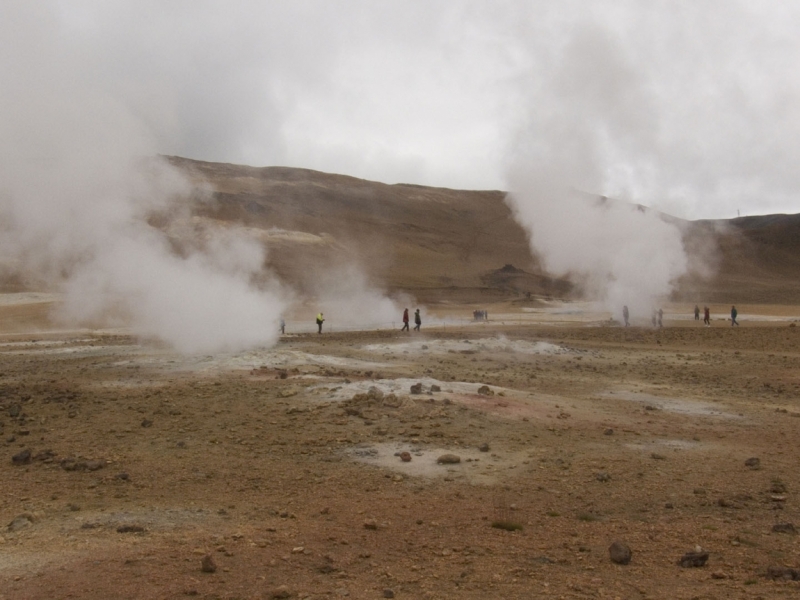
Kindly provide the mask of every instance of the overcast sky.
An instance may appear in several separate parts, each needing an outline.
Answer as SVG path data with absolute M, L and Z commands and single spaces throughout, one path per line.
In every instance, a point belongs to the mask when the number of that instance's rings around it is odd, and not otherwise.
M 591 191 L 640 202 L 686 218 L 719 217 L 800 210 L 800 3 L 782 1 L 682 0 L 487 1 L 423 0 L 256 1 L 148 0 L 7 0 L 0 5 L 0 69 L 6 101 L 26 100 L 0 127 L 21 136 L 20 120 L 37 121 L 50 104 L 75 102 L 72 112 L 78 114 L 86 94 L 108 98 L 146 131 L 154 151 L 212 161 L 304 167 L 378 180 L 471 189 L 507 189 L 510 165 L 519 165 L 543 139 L 548 152 L 580 152 L 581 140 L 589 140 L 597 157 Z M 47 82 L 79 82 L 82 95 L 77 98 Z M 5 160 L 21 151 L 6 140 L 0 147 Z M 565 123 L 572 125 L 563 148 L 559 144 Z M 24 96 L 34 90 L 43 95 L 36 103 Z M 586 179 L 574 172 L 575 187 Z M 116 121 L 98 119 L 97 128 Z

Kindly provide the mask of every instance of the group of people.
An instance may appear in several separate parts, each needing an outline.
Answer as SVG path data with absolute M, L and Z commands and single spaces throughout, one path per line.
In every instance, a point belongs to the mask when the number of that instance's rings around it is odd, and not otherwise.
M 663 309 L 653 310 L 651 317 L 651 322 L 654 327 L 663 327 Z M 409 309 L 405 307 L 402 318 L 403 324 L 401 331 L 410 331 L 409 326 Z M 477 310 L 472 313 L 475 320 L 488 320 L 488 312 L 484 310 Z M 420 331 L 422 322 L 421 318 L 420 309 L 416 309 L 414 315 L 415 331 Z M 625 327 L 630 326 L 630 314 L 628 306 L 624 305 L 622 312 Z M 738 312 L 735 306 L 731 306 L 731 326 L 739 326 L 737 320 Z M 704 316 L 703 321 L 706 327 L 710 327 L 710 310 L 708 306 L 705 306 L 703 312 Z M 321 311 L 316 318 L 316 323 L 318 327 L 318 333 L 322 334 L 322 326 L 324 322 L 324 315 Z M 695 320 L 700 320 L 700 309 L 698 304 L 694 308 L 694 316 Z M 285 333 L 285 321 L 281 317 L 280 324 L 280 330 L 282 334 Z
M 740 326 L 737 320 L 738 312 L 734 304 L 731 308 L 730 316 L 731 322 L 731 326 Z M 710 310 L 708 306 L 705 306 L 703 312 L 704 316 L 703 321 L 706 327 L 710 327 Z M 694 309 L 694 316 L 695 320 L 699 320 L 700 310 L 697 304 Z
M 416 309 L 414 316 L 415 327 L 414 328 L 415 331 L 420 331 L 422 322 L 420 309 Z M 324 313 L 321 312 L 316 315 L 316 324 L 318 328 L 318 334 L 322 334 L 322 327 L 325 320 Z M 409 328 L 409 311 L 406 307 L 403 314 L 403 326 L 402 330 L 410 331 Z M 285 334 L 285 320 L 281 317 L 279 331 L 280 329 L 281 334 Z
M 421 317 L 420 310 L 416 309 L 414 316 L 415 327 L 414 328 L 415 331 L 420 331 L 421 326 L 422 322 Z M 403 314 L 403 326 L 401 330 L 409 331 L 409 312 L 408 308 L 405 308 Z
M 710 310 L 708 306 L 705 306 L 703 311 L 704 315 L 703 322 L 706 327 L 710 326 Z M 699 321 L 700 311 L 699 307 L 697 304 L 694 309 L 694 319 Z
M 663 309 L 654 310 L 651 317 L 651 322 L 654 327 L 663 327 Z M 738 312 L 735 306 L 732 306 L 730 314 L 731 326 L 740 326 L 737 320 Z M 710 327 L 711 323 L 710 318 L 710 309 L 706 305 L 703 310 L 703 321 L 706 327 Z M 630 325 L 630 313 L 626 304 L 622 310 L 623 320 L 626 327 Z M 698 304 L 694 308 L 694 319 L 699 321 L 700 317 L 700 309 Z

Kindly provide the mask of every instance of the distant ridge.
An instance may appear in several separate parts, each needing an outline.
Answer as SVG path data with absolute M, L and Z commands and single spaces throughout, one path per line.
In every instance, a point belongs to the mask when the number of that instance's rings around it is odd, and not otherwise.
M 457 190 L 408 184 L 387 184 L 307 169 L 287 167 L 256 167 L 198 161 L 179 157 L 166 157 L 175 166 L 190 176 L 212 184 L 214 204 L 198 203 L 193 207 L 196 216 L 214 221 L 236 223 L 262 229 L 311 234 L 268 237 L 269 265 L 284 279 L 299 289 L 313 288 L 314 278 L 355 260 L 374 282 L 394 291 L 403 291 L 429 302 L 444 299 L 474 301 L 525 296 L 579 297 L 577 283 L 546 274 L 529 247 L 527 234 L 515 220 L 504 200 L 506 192 Z M 751 216 L 727 220 L 686 221 L 663 215 L 681 227 L 687 247 L 696 254 L 693 260 L 716 264 L 716 274 L 707 280 L 695 273 L 681 279 L 673 299 L 697 302 L 800 303 L 800 214 Z M 513 265 L 517 272 L 506 273 L 504 265 Z

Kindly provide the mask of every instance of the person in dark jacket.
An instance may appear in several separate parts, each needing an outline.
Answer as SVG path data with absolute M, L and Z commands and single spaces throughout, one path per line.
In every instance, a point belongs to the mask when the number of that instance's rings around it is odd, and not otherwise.
M 403 319 L 403 326 L 401 330 L 409 331 L 409 315 L 408 308 L 405 308 L 403 314 L 402 321 Z
M 623 311 L 622 311 L 624 322 L 625 327 L 629 327 L 629 310 L 626 304 L 624 307 L 623 305 Z
M 416 309 L 414 317 L 415 319 L 415 331 L 420 331 L 421 324 L 422 322 L 421 318 L 420 311 L 419 309 Z
M 705 306 L 704 309 L 704 322 L 705 326 L 710 326 L 710 311 L 709 307 Z
M 736 320 L 738 313 L 738 312 L 735 306 L 731 306 L 731 325 L 734 326 L 739 326 L 739 324 Z

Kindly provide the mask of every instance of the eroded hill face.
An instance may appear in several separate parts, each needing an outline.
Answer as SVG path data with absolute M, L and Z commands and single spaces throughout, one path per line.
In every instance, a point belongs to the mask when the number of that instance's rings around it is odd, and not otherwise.
M 196 218 L 253 227 L 269 249 L 269 265 L 286 281 L 302 291 L 313 291 L 316 279 L 344 265 L 356 264 L 377 284 L 394 291 L 406 291 L 425 301 L 443 299 L 470 301 L 532 296 L 568 297 L 580 295 L 580 282 L 556 278 L 545 273 L 530 249 L 527 233 L 514 219 L 501 191 L 466 191 L 408 185 L 390 185 L 308 170 L 280 167 L 259 168 L 202 162 L 173 157 L 172 164 L 211 186 L 213 201 L 197 207 Z M 673 299 L 714 302 L 800 302 L 800 216 L 774 215 L 730 220 L 686 222 L 668 217 L 681 227 L 693 272 L 680 280 Z
M 338 280 L 349 280 L 342 273 L 355 270 L 368 286 L 394 293 L 407 293 L 425 304 L 440 301 L 478 303 L 514 299 L 524 302 L 539 297 L 578 298 L 582 295 L 581 280 L 556 277 L 544 271 L 538 257 L 532 254 L 527 232 L 516 222 L 502 191 L 465 191 L 400 184 L 390 185 L 304 169 L 280 167 L 257 168 L 168 157 L 169 162 L 206 191 L 197 195 L 188 213 L 153 216 L 150 223 L 167 233 L 177 254 L 212 230 L 227 229 L 256 240 L 268 249 L 267 267 L 302 297 L 322 296 Z M 727 220 L 686 222 L 664 215 L 681 228 L 692 271 L 678 282 L 672 300 L 691 302 L 800 303 L 800 215 L 774 215 Z M 48 284 L 18 265 L 3 262 L 0 283 L 3 291 L 45 290 Z
M 330 270 L 356 263 L 374 282 L 391 290 L 406 290 L 421 299 L 494 299 L 530 292 L 537 295 L 562 295 L 571 288 L 569 283 L 546 276 L 530 252 L 525 231 L 514 220 L 501 191 L 464 191 L 408 185 L 389 185 L 307 170 L 276 167 L 258 168 L 216 164 L 170 158 L 174 165 L 211 184 L 213 201 L 196 207 L 196 217 L 258 228 L 269 250 L 269 264 L 283 279 L 304 291 L 313 291 L 316 280 Z M 518 271 L 512 274 L 494 273 L 509 263 Z

